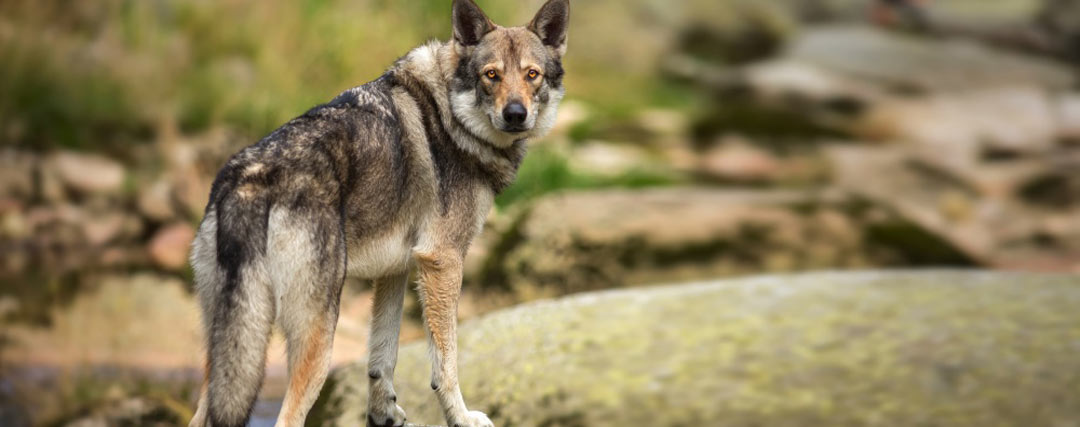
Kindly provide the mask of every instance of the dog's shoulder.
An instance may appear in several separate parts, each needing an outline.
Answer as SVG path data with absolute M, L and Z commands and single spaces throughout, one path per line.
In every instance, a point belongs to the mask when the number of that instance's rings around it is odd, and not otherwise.
M 372 82 L 345 90 L 328 102 L 314 107 L 295 120 L 302 122 L 313 122 L 325 125 L 332 124 L 347 124 L 342 121 L 361 118 L 361 122 L 373 120 L 396 120 L 393 105 L 393 101 L 390 93 L 392 87 L 390 75 L 385 74 Z

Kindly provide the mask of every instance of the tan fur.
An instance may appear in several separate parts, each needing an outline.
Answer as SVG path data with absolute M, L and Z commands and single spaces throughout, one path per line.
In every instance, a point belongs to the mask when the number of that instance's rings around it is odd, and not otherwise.
M 282 426 L 302 426 L 308 408 L 312 402 L 305 401 L 318 396 L 318 389 L 322 384 L 328 372 L 330 347 L 333 335 L 322 322 L 316 322 L 303 341 L 300 348 L 290 352 L 290 356 L 296 355 L 295 359 L 290 357 L 289 366 L 289 383 L 285 399 L 276 424 Z
M 532 33 L 523 28 L 510 28 L 499 27 L 485 38 L 490 39 L 489 46 L 493 51 L 502 52 L 496 56 L 499 60 L 491 62 L 483 67 L 484 72 L 491 69 L 499 75 L 497 80 L 486 78 L 481 79 L 484 85 L 489 87 L 495 94 L 495 110 L 500 111 L 510 102 L 522 102 L 528 111 L 532 111 L 532 101 L 534 92 L 539 88 L 542 83 L 544 71 L 540 61 L 539 53 L 530 49 L 514 50 L 511 46 L 529 46 Z M 539 75 L 534 79 L 528 79 L 529 70 L 535 70 Z M 511 51 L 517 55 L 510 55 Z

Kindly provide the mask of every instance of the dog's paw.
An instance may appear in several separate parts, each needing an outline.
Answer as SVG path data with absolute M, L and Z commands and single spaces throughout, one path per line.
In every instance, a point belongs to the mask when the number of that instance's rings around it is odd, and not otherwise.
M 390 404 L 393 406 L 388 406 L 382 410 L 378 410 L 374 408 L 369 408 L 367 419 L 367 427 L 399 427 L 404 426 L 406 419 L 405 411 L 399 406 L 395 404 Z
M 465 416 L 465 420 L 451 423 L 452 427 L 493 427 L 493 424 L 486 414 L 479 411 L 469 411 Z

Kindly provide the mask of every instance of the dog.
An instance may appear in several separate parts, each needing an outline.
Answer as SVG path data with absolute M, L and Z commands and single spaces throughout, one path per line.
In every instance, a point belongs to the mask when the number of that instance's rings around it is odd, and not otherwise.
M 368 425 L 401 426 L 406 418 L 392 386 L 404 296 L 411 268 L 415 268 L 432 359 L 432 386 L 450 426 L 492 426 L 485 413 L 468 410 L 460 391 L 457 371 L 456 318 L 465 252 L 482 227 L 496 195 L 511 184 L 526 153 L 526 141 L 544 135 L 553 125 L 558 105 L 564 94 L 562 58 L 565 53 L 570 1 L 548 0 L 525 27 L 502 27 L 492 22 L 472 0 L 452 0 L 452 40 L 428 42 L 402 56 L 378 79 L 350 90 L 292 120 L 230 158 L 217 175 L 190 256 L 207 342 L 205 380 L 191 426 L 241 426 L 247 423 L 262 382 L 267 344 L 275 321 L 287 337 L 288 387 L 276 424 L 280 426 L 301 426 L 326 379 L 344 279 L 349 276 L 372 281 L 374 292 L 373 315 L 369 345 Z

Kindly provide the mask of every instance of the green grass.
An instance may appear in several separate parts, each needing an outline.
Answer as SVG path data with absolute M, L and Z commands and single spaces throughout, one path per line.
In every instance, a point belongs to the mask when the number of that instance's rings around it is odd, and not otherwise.
M 267 0 L 255 3 L 237 0 L 164 0 L 152 2 L 133 0 L 105 0 L 89 3 L 54 0 L 9 0 L 0 4 L 0 109 L 0 145 L 17 145 L 42 149 L 59 146 L 123 151 L 128 144 L 153 140 L 161 129 L 177 128 L 188 134 L 223 125 L 255 139 L 347 88 L 372 80 L 401 55 L 427 39 L 446 39 L 450 33 L 449 1 L 395 2 L 387 0 Z M 642 6 L 606 0 L 576 4 L 567 63 L 569 95 L 619 119 L 645 107 L 657 105 L 687 107 L 690 95 L 657 78 L 654 65 L 662 45 L 641 45 L 653 36 L 638 27 Z M 541 2 L 499 2 L 479 1 L 494 21 L 509 25 L 526 24 Z
M 520 169 L 515 183 L 505 190 L 496 200 L 497 206 L 504 207 L 519 202 L 533 199 L 546 194 L 567 189 L 616 188 L 638 188 L 671 185 L 678 183 L 680 178 L 669 174 L 642 169 L 633 170 L 611 177 L 590 175 L 576 172 L 571 168 L 565 155 L 548 145 L 542 145 L 531 150 L 525 159 Z
M 449 34 L 449 5 L 444 2 L 412 2 L 321 0 L 312 1 L 270 0 L 262 2 L 165 0 L 158 2 L 107 0 L 89 6 L 56 0 L 13 0 L 0 5 L 0 37 L 0 93 L 0 143 L 39 147 L 64 146 L 92 149 L 148 140 L 160 125 L 172 123 L 191 133 L 223 124 L 253 136 L 262 135 L 316 104 L 327 101 L 341 91 L 377 77 L 393 60 L 426 39 Z M 494 16 L 505 15 L 508 6 L 487 5 Z

